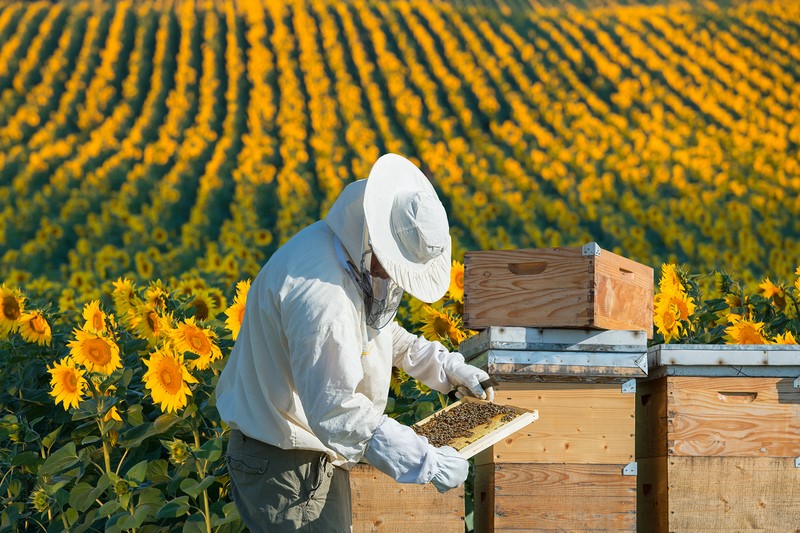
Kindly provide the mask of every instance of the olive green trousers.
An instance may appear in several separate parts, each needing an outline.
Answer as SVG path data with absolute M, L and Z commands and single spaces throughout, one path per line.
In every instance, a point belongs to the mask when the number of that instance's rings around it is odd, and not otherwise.
M 348 533 L 352 531 L 352 507 L 348 471 L 332 465 L 327 455 L 321 452 L 306 450 L 284 450 L 247 437 L 238 430 L 232 430 L 228 445 L 226 459 L 231 481 L 233 499 L 243 521 L 252 532 L 303 532 Z

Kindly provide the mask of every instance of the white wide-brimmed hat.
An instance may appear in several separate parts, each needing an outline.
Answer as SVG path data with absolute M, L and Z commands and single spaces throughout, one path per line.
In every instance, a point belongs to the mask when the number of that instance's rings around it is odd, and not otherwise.
M 410 160 L 396 154 L 389 153 L 379 158 L 372 168 L 366 184 L 364 199 L 364 208 L 367 228 L 375 255 L 389 276 L 404 290 L 423 302 L 430 303 L 439 300 L 449 288 L 451 263 L 451 241 L 447 216 L 444 208 L 429 180 Z

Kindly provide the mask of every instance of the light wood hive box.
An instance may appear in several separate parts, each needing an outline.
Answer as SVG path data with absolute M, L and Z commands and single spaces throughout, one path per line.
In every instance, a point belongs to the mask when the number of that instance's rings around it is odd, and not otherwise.
M 432 484 L 422 485 L 399 483 L 370 465 L 357 463 L 350 471 L 350 480 L 353 511 L 353 533 L 463 533 L 465 529 L 464 487 L 453 489 L 441 495 Z
M 464 260 L 464 324 L 471 329 L 478 330 L 491 326 L 509 326 L 559 328 L 593 328 L 613 330 L 641 330 L 652 336 L 654 276 L 652 268 L 600 248 L 595 242 L 580 247 L 466 252 Z
M 633 363 L 646 355 L 646 337 L 643 332 L 633 332 L 621 338 L 616 332 L 538 330 L 529 328 L 490 328 L 459 347 L 470 362 L 488 370 L 499 381 L 494 402 L 538 410 L 539 418 L 536 422 L 495 444 L 475 457 L 475 532 L 533 532 L 560 531 L 631 532 L 636 530 L 636 477 L 624 473 L 635 457 L 635 393 L 622 391 L 632 377 L 646 375 L 646 370 Z M 624 346 L 612 344 L 629 338 Z
M 800 375 L 800 346 L 780 346 L 664 345 L 650 348 L 652 378 L 640 383 L 637 389 L 636 412 L 636 454 L 638 469 L 638 530 L 643 533 L 680 532 L 728 532 L 750 530 L 765 532 L 800 532 L 800 463 L 795 463 L 800 455 L 800 390 L 794 382 Z

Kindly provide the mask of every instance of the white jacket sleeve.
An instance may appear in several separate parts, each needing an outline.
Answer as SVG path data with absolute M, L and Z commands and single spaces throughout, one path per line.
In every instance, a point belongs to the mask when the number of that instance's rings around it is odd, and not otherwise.
M 445 369 L 446 361 L 454 357 L 459 358 L 462 364 L 464 360 L 461 354 L 449 352 L 445 346 L 435 341 L 429 341 L 421 336 L 416 336 L 410 333 L 397 323 L 393 321 L 391 325 L 393 338 L 393 365 L 402 369 L 409 375 L 420 381 L 429 387 L 442 393 L 449 393 L 457 384 L 449 382 Z
M 449 352 L 441 343 L 428 341 L 422 337 L 416 337 L 397 324 L 393 322 L 394 365 L 404 370 L 411 376 L 421 381 L 434 390 L 445 393 L 458 386 L 460 395 L 466 394 L 493 401 L 494 393 L 493 387 L 486 387 L 481 383 L 489 379 L 489 375 L 483 370 L 466 363 L 463 355 L 457 352 Z
M 363 456 L 374 466 L 399 482 L 422 484 L 430 482 L 441 492 L 457 487 L 466 480 L 469 469 L 469 463 L 452 448 L 445 446 L 437 448 L 429 444 L 427 438 L 417 435 L 410 427 L 402 425 L 395 420 L 384 415 Z
M 437 471 L 436 450 L 425 437 L 419 435 L 411 428 L 403 425 L 388 416 L 384 415 L 379 425 L 376 429 L 363 456 L 370 464 L 399 482 L 423 484 L 431 481 Z

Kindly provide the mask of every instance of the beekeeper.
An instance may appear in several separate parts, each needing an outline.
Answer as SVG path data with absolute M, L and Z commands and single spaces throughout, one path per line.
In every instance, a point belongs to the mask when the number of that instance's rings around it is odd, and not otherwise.
M 442 493 L 465 481 L 469 464 L 450 447 L 434 447 L 423 437 L 384 414 L 393 365 L 444 394 L 455 388 L 464 393 L 492 400 L 494 391 L 479 384 L 489 376 L 440 344 L 413 335 L 393 321 L 404 290 L 424 302 L 439 301 L 450 285 L 451 243 L 446 212 L 426 176 L 410 160 L 388 153 L 376 161 L 367 179 L 347 185 L 324 218 L 302 230 L 274 253 L 251 285 L 241 331 L 216 388 L 218 411 L 232 430 L 227 452 L 232 495 L 241 516 L 252 531 L 350 531 L 352 519 L 348 468 L 363 459 L 401 483 L 431 483 Z

